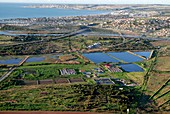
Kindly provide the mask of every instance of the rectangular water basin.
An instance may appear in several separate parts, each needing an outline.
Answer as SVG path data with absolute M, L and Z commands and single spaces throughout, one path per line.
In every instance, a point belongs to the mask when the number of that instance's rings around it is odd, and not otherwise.
M 40 62 L 46 59 L 44 58 L 46 57 L 33 57 L 29 58 L 25 61 L 28 62 Z
M 120 64 L 122 65 L 118 65 L 126 72 L 143 72 L 144 70 L 139 66 L 135 64 Z
M 97 63 L 107 62 L 118 63 L 119 61 L 113 58 L 106 54 L 101 52 L 96 52 L 98 53 L 87 53 L 82 55 L 87 58 L 93 62 L 99 64 Z
M 1 60 L 0 59 L 0 64 L 8 65 L 11 64 L 18 64 L 23 60 L 20 58 L 11 58 L 13 59 Z
M 140 56 L 142 56 L 148 59 L 150 56 L 151 52 L 132 52 Z
M 123 60 L 123 61 L 128 63 L 141 61 L 145 60 L 139 57 L 134 55 L 127 52 L 109 52 L 106 54 L 108 54 L 114 57 L 120 59 L 118 60 Z

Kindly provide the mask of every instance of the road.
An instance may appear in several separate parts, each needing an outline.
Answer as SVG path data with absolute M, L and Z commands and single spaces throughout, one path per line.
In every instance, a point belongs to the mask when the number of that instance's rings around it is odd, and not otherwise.
M 152 38 L 139 36 L 127 35 L 121 35 L 122 36 L 121 37 L 127 38 L 140 39 L 153 40 L 163 40 L 170 41 L 170 38 Z M 113 36 L 117 37 L 121 34 L 107 34 L 93 33 L 84 34 L 86 33 L 82 34 L 84 35 L 88 36 L 86 35 L 97 36 L 110 36 L 110 37 L 112 36 L 115 37 Z
M 50 41 L 55 40 L 66 38 L 72 36 L 85 32 L 85 31 L 89 29 L 87 28 L 83 29 L 82 29 L 75 32 L 73 32 L 69 34 L 64 35 L 56 38 L 52 38 L 51 40 L 43 40 L 37 41 L 27 42 L 15 44 L 9 45 L 0 45 L 3 46 L 13 46 L 18 45 L 29 44 L 38 43 Z M 0 83 L 2 81 L 10 75 L 17 67 L 13 67 L 10 71 L 6 73 L 0 78 Z M 23 64 L 29 57 L 28 55 L 19 65 L 19 66 Z
M 121 42 L 123 43 L 116 44 L 111 47 L 114 47 L 119 46 L 130 42 L 135 40 L 133 39 L 126 41 Z
M 1 77 L 0 78 L 0 83 L 2 81 L 10 75 L 16 68 L 17 67 L 13 67 L 10 69 L 11 70 L 6 73 Z
M 89 30 L 89 27 L 85 28 L 84 28 L 74 32 L 67 34 L 54 38 L 52 38 L 48 40 L 41 40 L 28 42 L 24 42 L 12 44 L 4 45 L 0 45 L 0 47 L 14 46 L 28 44 L 39 43 L 43 42 L 47 42 L 55 40 L 63 39 L 68 37 L 78 35 L 78 34 L 85 35 L 100 36 L 119 36 L 123 38 L 123 43 L 124 43 L 126 38 L 130 38 L 134 39 L 135 38 L 139 39 L 154 40 L 165 40 L 170 41 L 170 38 L 150 38 L 139 36 L 127 35 L 123 35 L 119 32 L 118 34 L 107 34 L 93 33 L 84 33 L 84 32 Z
M 20 45 L 31 44 L 45 42 L 47 42 L 55 40 L 63 39 L 68 37 L 77 35 L 82 33 L 88 30 L 88 28 L 84 28 L 86 29 L 81 29 L 77 31 L 67 34 L 65 34 L 65 35 L 54 38 L 52 38 L 48 40 L 40 40 L 36 41 L 24 42 L 12 44 L 4 45 L 0 45 L 0 47 L 14 46 Z
M 17 67 L 22 65 L 29 57 L 30 56 L 26 56 L 17 66 L 13 67 L 11 67 L 11 69 L 1 77 L 0 78 L 0 83 L 2 81 L 10 75 Z
M 123 44 L 126 40 L 124 36 L 123 36 L 121 32 L 118 32 L 119 34 L 123 39 Z

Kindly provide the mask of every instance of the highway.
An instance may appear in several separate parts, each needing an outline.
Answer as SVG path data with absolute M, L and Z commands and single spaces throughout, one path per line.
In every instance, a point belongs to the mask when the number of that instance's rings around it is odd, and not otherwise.
M 118 37 L 119 36 L 123 38 L 123 37 L 126 38 L 132 38 L 135 39 L 133 38 L 137 39 L 141 39 L 152 40 L 156 40 L 154 41 L 159 40 L 163 40 L 170 41 L 170 38 L 154 38 L 139 36 L 128 35 L 124 35 L 120 34 L 122 35 L 118 34 L 108 34 L 94 33 L 87 33 L 89 34 L 83 33 L 85 34 L 81 34 L 84 35 L 89 36 L 87 35 L 94 36 L 110 36 L 111 38 L 111 36 L 115 37 L 113 36 Z
M 65 34 L 65 35 L 54 38 L 52 38 L 48 40 L 40 40 L 36 41 L 24 42 L 12 44 L 4 45 L 0 45 L 0 47 L 14 46 L 20 45 L 31 44 L 37 43 L 46 42 L 57 40 L 66 38 L 71 36 L 75 36 L 76 35 L 81 34 L 89 29 L 87 28 L 83 29 L 81 29 L 77 31 L 67 34 Z
M 82 29 L 81 29 L 71 33 L 67 34 L 57 37 L 46 40 L 40 40 L 36 41 L 24 42 L 12 44 L 4 45 L 0 45 L 0 47 L 14 46 L 28 44 L 32 44 L 36 43 L 47 42 L 57 40 L 62 39 L 73 36 L 81 34 L 82 35 L 84 35 L 89 36 L 87 35 L 96 36 L 115 36 L 115 37 L 119 36 L 123 38 L 124 40 L 122 41 L 126 43 L 125 40 L 126 38 L 139 39 L 154 40 L 163 40 L 170 41 L 170 38 L 151 38 L 140 36 L 127 35 L 123 35 L 119 32 L 118 34 L 109 34 L 93 33 L 84 33 L 84 32 L 89 30 L 89 27 L 86 28 Z

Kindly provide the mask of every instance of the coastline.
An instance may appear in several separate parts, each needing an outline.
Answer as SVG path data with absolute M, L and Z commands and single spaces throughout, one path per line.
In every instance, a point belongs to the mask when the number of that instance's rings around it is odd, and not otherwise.
M 1 3 L 0 5 L 1 9 L 0 14 L 0 20 L 11 19 L 29 18 L 42 18 L 47 17 L 51 18 L 64 17 L 68 17 L 83 16 L 94 15 L 98 15 L 107 14 L 111 12 L 112 11 L 102 10 L 93 10 L 74 8 L 66 8 L 62 7 L 52 8 L 30 8 L 30 6 L 35 5 L 41 5 L 39 4 L 24 4 L 26 3 L 21 4 L 15 3 L 16 4 L 5 3 Z

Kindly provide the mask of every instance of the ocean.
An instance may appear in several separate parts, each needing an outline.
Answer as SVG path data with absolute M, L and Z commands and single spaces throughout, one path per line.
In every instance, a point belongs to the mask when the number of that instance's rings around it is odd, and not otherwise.
M 53 17 L 70 16 L 77 16 L 88 15 L 99 14 L 108 13 L 108 11 L 89 10 L 82 10 L 66 9 L 61 9 L 53 8 L 49 9 L 45 8 L 24 8 L 23 6 L 33 5 L 34 4 L 14 3 L 0 3 L 0 19 L 5 19 L 22 18 L 30 18 L 47 17 Z

